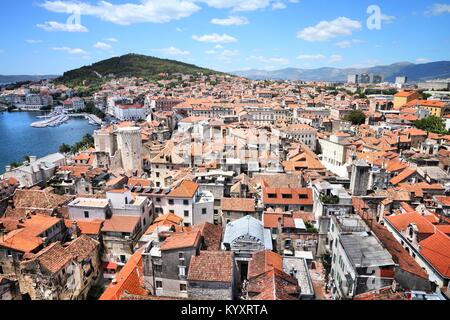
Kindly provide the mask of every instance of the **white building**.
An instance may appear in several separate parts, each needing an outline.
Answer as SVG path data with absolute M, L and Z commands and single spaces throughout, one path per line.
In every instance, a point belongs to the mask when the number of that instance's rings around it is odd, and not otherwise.
M 17 168 L 12 169 L 11 166 L 6 166 L 6 171 L 3 178 L 8 178 L 13 177 L 18 180 L 22 187 L 31 187 L 43 183 L 52 177 L 53 177 L 56 171 L 57 167 L 65 165 L 66 161 L 65 156 L 59 153 L 55 153 L 42 158 L 38 159 L 34 156 L 30 156 L 30 162 L 26 162 L 21 166 Z
M 118 119 L 122 121 L 129 121 L 144 120 L 147 118 L 148 114 L 148 109 L 145 108 L 144 105 L 138 104 L 124 105 L 118 104 L 120 105 L 115 105 L 114 110 L 114 116 Z
M 21 110 L 32 111 L 38 111 L 45 107 L 53 105 L 53 97 L 50 95 L 31 94 L 27 94 L 25 98 L 25 103 L 18 103 L 17 102 L 16 107 Z
M 110 214 L 109 202 L 108 199 L 84 198 L 78 198 L 68 204 L 69 216 L 72 221 L 81 221 L 79 220 L 87 221 L 106 220 Z
M 199 185 L 197 183 L 187 180 L 183 180 L 178 186 L 171 190 L 164 191 L 160 189 L 151 195 L 154 205 L 156 214 L 164 214 L 171 213 L 183 218 L 184 226 L 192 226 L 204 223 L 205 222 L 214 223 L 214 197 L 212 193 L 208 191 L 199 189 Z

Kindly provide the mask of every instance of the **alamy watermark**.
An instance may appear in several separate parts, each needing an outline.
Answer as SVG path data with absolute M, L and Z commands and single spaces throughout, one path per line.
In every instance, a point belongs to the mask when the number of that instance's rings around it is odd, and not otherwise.
M 367 9 L 367 14 L 369 14 L 369 16 L 366 23 L 368 29 L 371 30 L 381 30 L 382 26 L 382 23 L 384 19 L 384 15 L 382 13 L 380 6 L 376 5 L 370 5 Z

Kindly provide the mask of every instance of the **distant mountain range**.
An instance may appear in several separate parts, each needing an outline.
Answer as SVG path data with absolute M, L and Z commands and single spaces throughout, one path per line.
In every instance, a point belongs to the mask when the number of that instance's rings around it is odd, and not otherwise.
M 417 64 L 406 62 L 402 62 L 384 66 L 378 66 L 367 68 L 348 68 L 344 69 L 334 68 L 305 69 L 289 68 L 272 71 L 256 70 L 252 70 L 231 72 L 231 74 L 255 80 L 292 80 L 315 81 L 324 81 L 339 82 L 346 81 L 349 74 L 356 74 L 369 73 L 380 74 L 384 76 L 385 81 L 394 82 L 396 76 L 407 76 L 409 82 L 414 82 L 440 78 L 450 78 L 450 61 L 440 61 L 421 64 Z
M 58 75 L 0 75 L 0 84 L 6 84 L 19 82 L 30 81 L 36 81 L 48 79 L 53 79 L 58 77 Z
M 70 85 L 77 85 L 86 81 L 90 83 L 98 83 L 110 76 L 119 77 L 132 77 L 155 78 L 161 73 L 176 74 L 176 73 L 191 74 L 199 73 L 210 74 L 220 73 L 218 72 L 177 61 L 157 58 L 143 55 L 133 54 L 128 54 L 119 57 L 115 57 L 73 70 L 64 73 L 62 77 L 57 78 L 56 81 Z

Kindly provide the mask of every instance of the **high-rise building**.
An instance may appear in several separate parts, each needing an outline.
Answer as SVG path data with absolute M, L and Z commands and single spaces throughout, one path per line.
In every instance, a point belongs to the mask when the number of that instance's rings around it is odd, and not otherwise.
M 397 78 L 396 76 L 395 84 L 402 85 L 406 84 L 408 79 L 407 78 L 406 76 L 398 76 Z
M 367 84 L 371 83 L 371 78 L 369 74 L 365 73 L 364 73 L 360 75 L 360 83 L 363 84 Z
M 347 79 L 347 83 L 352 84 L 357 84 L 359 80 L 359 76 L 356 74 L 350 74 L 352 75 L 348 75 Z

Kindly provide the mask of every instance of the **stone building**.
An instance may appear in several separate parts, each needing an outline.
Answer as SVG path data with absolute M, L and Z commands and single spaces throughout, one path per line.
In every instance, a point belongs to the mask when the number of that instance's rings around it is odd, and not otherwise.
M 19 281 L 21 293 L 32 300 L 85 300 L 90 289 L 99 279 L 100 261 L 100 257 L 99 253 L 100 247 L 100 243 L 86 236 L 82 236 L 63 246 L 59 241 L 54 243 L 35 254 L 30 254 L 26 256 L 20 267 Z
M 201 232 L 197 230 L 192 232 L 178 233 L 172 235 L 160 242 L 151 242 L 146 248 L 143 254 L 143 262 L 145 282 L 145 287 L 152 295 L 169 297 L 184 298 L 188 298 L 188 283 L 187 279 L 192 258 L 200 253 L 202 242 Z
M 30 214 L 23 218 L 4 218 L 0 219 L 0 274 L 11 275 L 19 274 L 20 264 L 27 254 L 36 254 L 44 248 L 54 242 L 60 241 L 66 236 L 66 230 L 63 219 L 37 214 Z
M 19 185 L 18 180 L 12 177 L 11 178 L 0 180 L 0 216 L 1 218 L 4 213 L 8 205 L 10 200 L 14 194 L 15 191 Z
M 190 299 L 211 300 L 233 300 L 236 294 L 237 267 L 234 260 L 234 255 L 232 252 L 214 251 L 203 251 L 197 256 L 192 257 L 188 277 L 188 296 Z
M 11 300 L 22 300 L 22 297 L 20 293 L 18 282 L 16 279 L 5 277 L 1 275 L 0 276 L 0 301 Z
M 231 251 L 235 253 L 235 259 L 237 262 L 241 280 L 245 279 L 247 277 L 248 263 L 251 259 L 253 253 L 263 250 L 272 250 L 272 241 L 270 229 L 265 229 L 262 222 L 250 216 L 247 216 L 230 223 L 226 226 L 222 244 L 222 250 Z

